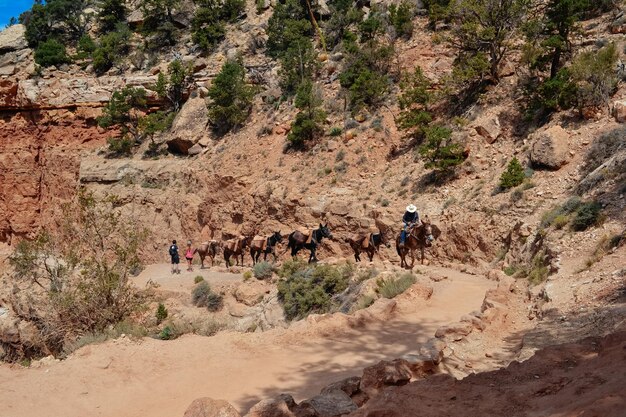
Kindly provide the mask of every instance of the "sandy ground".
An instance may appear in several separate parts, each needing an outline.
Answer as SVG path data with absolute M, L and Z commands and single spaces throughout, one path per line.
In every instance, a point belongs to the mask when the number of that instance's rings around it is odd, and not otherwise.
M 276 329 L 263 333 L 244 333 L 224 332 L 212 337 L 189 335 L 169 342 L 146 338 L 140 341 L 121 339 L 84 347 L 65 360 L 36 369 L 4 365 L 0 366 L 0 417 L 70 417 L 99 416 L 122 417 L 167 417 L 182 416 L 189 403 L 196 398 L 206 396 L 228 400 L 243 412 L 259 400 L 285 392 L 293 393 L 297 400 L 314 395 L 326 384 L 345 377 L 360 374 L 363 368 L 385 358 L 395 358 L 412 351 L 418 343 L 432 336 L 437 327 L 458 319 L 463 314 L 479 309 L 486 290 L 494 285 L 494 281 L 449 270 L 438 271 L 450 278 L 433 284 L 435 292 L 429 301 L 407 299 L 398 303 L 398 312 L 390 321 L 370 323 L 363 328 L 326 332 L 308 332 L 306 325 L 295 329 Z M 150 280 L 158 282 L 162 289 L 174 290 L 180 286 L 187 286 L 195 274 L 170 275 L 165 265 L 149 268 L 135 281 L 140 285 Z M 202 273 L 210 281 L 237 280 L 240 276 L 206 271 Z

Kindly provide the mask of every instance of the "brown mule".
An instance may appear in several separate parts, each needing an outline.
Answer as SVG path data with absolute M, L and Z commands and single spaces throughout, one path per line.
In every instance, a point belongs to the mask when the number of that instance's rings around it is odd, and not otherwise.
M 194 250 L 194 254 L 197 253 L 199 254 L 201 262 L 201 269 L 204 269 L 204 261 L 208 256 L 211 260 L 211 266 L 214 266 L 214 261 L 220 249 L 220 243 L 214 240 L 202 243 L 199 247 Z
M 244 259 L 245 249 L 249 246 L 253 239 L 254 234 L 247 237 L 230 239 L 224 242 L 223 247 L 224 258 L 227 267 L 230 266 L 229 262 L 231 256 L 234 256 L 236 261 L 236 266 L 239 266 L 239 257 L 241 257 L 241 266 L 244 266 Z
M 305 249 L 310 250 L 309 263 L 318 261 L 316 254 L 317 247 L 321 242 L 323 238 L 327 238 L 332 239 L 332 234 L 327 224 L 323 226 L 320 222 L 319 228 L 311 231 L 309 235 L 304 234 L 299 231 L 295 231 L 290 234 L 288 238 L 288 243 L 287 250 L 291 249 L 291 256 L 295 257 L 300 250 Z
M 386 237 L 385 233 L 380 232 L 376 233 L 359 234 L 346 239 L 346 242 L 349 243 L 354 252 L 355 262 L 361 262 L 360 253 L 363 252 L 367 254 L 371 263 L 374 255 L 382 243 L 387 247 L 390 247 L 390 243 Z
M 439 228 L 431 223 L 427 220 L 422 220 L 422 225 L 413 227 L 409 230 L 403 246 L 400 245 L 401 234 L 398 235 L 396 239 L 396 248 L 401 260 L 401 267 L 412 269 L 415 261 L 415 255 L 414 251 L 419 248 L 421 255 L 421 264 L 423 264 L 425 258 L 424 254 L 425 248 L 432 246 L 432 242 L 440 236 L 441 232 Z M 412 262 L 410 267 L 406 261 L 406 255 L 410 252 Z

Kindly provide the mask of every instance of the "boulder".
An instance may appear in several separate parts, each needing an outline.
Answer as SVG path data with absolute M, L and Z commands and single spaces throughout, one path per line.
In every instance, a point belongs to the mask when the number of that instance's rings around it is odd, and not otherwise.
M 187 154 L 191 156 L 200 154 L 202 152 L 203 148 L 200 144 L 197 143 L 192 146 L 192 147 L 188 149 Z
M 188 155 L 189 150 L 195 145 L 191 140 L 176 138 L 174 138 L 166 141 L 169 152 L 180 155 Z
M 356 394 L 360 391 L 360 385 L 361 377 L 349 377 L 337 382 L 331 384 L 323 388 L 321 391 L 322 394 L 338 390 L 345 392 L 350 397 Z
M 435 333 L 435 337 L 442 339 L 446 339 L 455 341 L 459 341 L 472 332 L 473 327 L 472 323 L 464 322 L 458 322 L 460 323 L 455 323 L 445 326 L 439 327 Z
M 261 286 L 257 281 L 253 281 L 250 283 L 243 283 L 238 286 L 234 291 L 233 295 L 236 300 L 240 303 L 244 304 L 248 306 L 253 306 L 257 304 L 262 301 L 264 296 L 266 292 L 265 287 Z
M 239 413 L 234 408 L 234 407 L 224 400 L 216 400 L 206 397 L 194 400 L 185 412 L 184 417 L 241 417 Z
M 617 122 L 622 123 L 626 122 L 626 100 L 622 100 L 614 102 L 613 107 L 613 114 Z
M 410 364 L 405 359 L 396 359 L 392 361 L 382 361 L 375 365 L 364 369 L 363 375 L 360 382 L 360 390 L 367 394 L 371 398 L 378 394 L 385 386 L 399 386 L 407 384 L 410 380 L 412 376 Z
M 530 156 L 531 161 L 534 166 L 557 170 L 568 162 L 569 155 L 568 146 L 568 141 L 569 135 L 561 126 L 555 125 L 543 131 L 534 133 L 531 137 L 532 146 Z
M 477 133 L 485 139 L 487 143 L 491 144 L 495 142 L 501 134 L 501 129 L 500 122 L 498 116 L 494 115 L 485 115 L 476 122 L 474 127 Z
M 0 55 L 7 52 L 15 51 L 23 49 L 27 47 L 27 42 L 25 38 L 25 26 L 21 24 L 17 24 L 0 31 Z
M 292 397 L 288 395 L 289 399 L 283 398 L 271 399 L 263 400 L 253 406 L 245 416 L 246 417 L 295 417 L 295 414 L 290 410 L 289 405 L 292 405 L 286 400 L 289 400 L 295 404 Z
M 187 100 L 176 116 L 172 125 L 171 133 L 172 141 L 178 140 L 190 143 L 189 147 L 182 153 L 186 155 L 188 149 L 201 139 L 206 133 L 206 129 L 209 122 L 209 116 L 204 98 L 200 97 L 195 97 Z
M 303 402 L 301 406 L 310 405 L 318 417 L 336 417 L 348 414 L 353 411 L 357 410 L 357 406 L 348 395 L 343 391 L 338 389 L 327 391 L 308 400 Z

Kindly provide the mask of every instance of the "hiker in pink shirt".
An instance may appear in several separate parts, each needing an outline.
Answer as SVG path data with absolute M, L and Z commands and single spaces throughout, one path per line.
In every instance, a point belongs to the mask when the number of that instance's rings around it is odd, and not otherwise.
M 191 240 L 187 240 L 187 248 L 185 253 L 185 257 L 187 261 L 188 265 L 187 271 L 193 271 L 192 260 L 193 262 L 194 251 L 192 248 L 191 244 L 192 244 Z

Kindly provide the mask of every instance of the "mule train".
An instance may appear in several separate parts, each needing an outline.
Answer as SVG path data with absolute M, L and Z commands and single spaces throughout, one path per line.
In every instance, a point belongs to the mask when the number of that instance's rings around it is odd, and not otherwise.
M 275 231 L 269 235 L 257 236 L 256 234 L 229 239 L 221 242 L 214 240 L 202 243 L 194 252 L 200 256 L 201 268 L 205 268 L 205 260 L 209 257 L 212 267 L 215 263 L 216 258 L 221 250 L 225 264 L 229 266 L 232 258 L 237 266 L 244 266 L 244 256 L 247 251 L 252 259 L 252 265 L 258 263 L 262 254 L 265 262 L 270 254 L 274 262 L 278 261 L 279 256 L 289 251 L 292 257 L 296 257 L 300 250 L 309 250 L 308 263 L 319 261 L 316 255 L 318 247 L 324 239 L 332 240 L 333 236 L 327 224 L 320 224 L 317 228 L 305 231 L 301 230 L 294 231 L 286 237 L 287 243 L 286 249 L 278 255 L 277 249 L 283 242 L 284 238 L 280 231 Z M 401 267 L 412 268 L 415 261 L 415 251 L 420 250 L 422 264 L 425 260 L 424 253 L 425 249 L 432 246 L 434 240 L 440 236 L 441 232 L 437 226 L 424 219 L 421 223 L 410 228 L 407 232 L 407 237 L 404 245 L 400 244 L 400 234 L 395 238 L 396 249 L 401 261 Z M 368 232 L 356 233 L 343 239 L 353 249 L 355 262 L 361 262 L 361 253 L 365 253 L 371 262 L 381 246 L 391 247 L 391 242 L 385 232 L 378 231 L 374 233 Z M 410 254 L 411 258 L 410 266 L 405 258 Z

